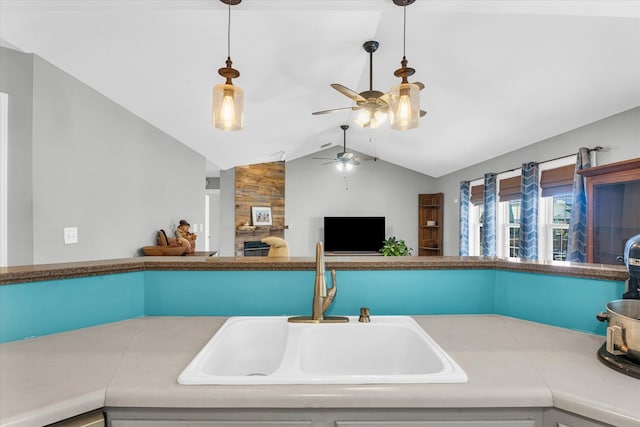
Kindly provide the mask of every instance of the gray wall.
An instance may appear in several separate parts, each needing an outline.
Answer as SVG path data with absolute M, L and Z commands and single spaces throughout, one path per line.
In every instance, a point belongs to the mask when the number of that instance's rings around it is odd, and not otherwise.
M 171 233 L 181 217 L 194 224 L 204 222 L 205 158 L 71 76 L 40 58 L 2 49 L 2 70 L 22 67 L 23 62 L 32 63 L 33 75 L 22 84 L 33 92 L 17 96 L 33 99 L 31 123 L 27 118 L 16 123 L 10 104 L 10 131 L 27 135 L 32 129 L 32 152 L 16 158 L 11 151 L 9 160 L 12 165 L 17 161 L 32 164 L 32 170 L 20 181 L 13 179 L 10 183 L 10 213 L 20 206 L 22 214 L 10 216 L 10 227 L 22 230 L 32 230 L 11 239 L 9 243 L 27 241 L 33 236 L 32 259 L 11 257 L 9 264 L 48 263 L 137 256 L 142 246 L 155 244 L 155 234 L 161 227 Z M 63 245 L 63 227 L 78 227 L 78 244 Z M 16 203 L 15 192 L 32 193 L 33 208 Z M 25 90 L 9 80 L 8 92 Z M 10 135 L 11 146 L 17 143 Z
M 32 264 L 33 260 L 32 201 L 32 128 L 33 90 L 33 56 L 17 52 L 0 46 L 0 91 L 8 94 L 8 207 L 8 234 L 9 250 L 7 256 L 8 265 Z
M 235 246 L 235 169 L 221 171 L 220 176 L 220 228 L 219 251 L 219 256 L 235 256 Z
M 436 182 L 432 177 L 409 170 L 381 160 L 363 162 L 347 174 L 340 173 L 333 165 L 322 165 L 323 161 L 310 158 L 313 157 L 326 157 L 333 158 L 342 147 L 332 147 L 318 153 L 288 162 L 286 164 L 285 197 L 285 224 L 292 224 L 292 228 L 285 230 L 285 238 L 289 244 L 291 256 L 314 256 L 316 242 L 323 239 L 323 216 L 386 216 L 386 237 L 393 235 L 400 239 L 404 239 L 409 247 L 413 248 L 412 254 L 417 255 L 418 220 L 417 215 L 418 194 L 434 192 Z
M 510 169 L 520 167 L 522 163 L 531 161 L 538 162 L 574 153 L 581 147 L 592 148 L 596 146 L 604 146 L 606 151 L 597 152 L 597 164 L 605 164 L 640 157 L 640 107 L 632 109 L 542 141 L 515 151 L 438 178 L 437 183 L 437 190 L 445 193 L 444 248 L 444 255 L 458 256 L 459 216 L 459 183 L 464 180 L 472 180 L 482 177 L 484 173 L 493 172 L 499 172 Z

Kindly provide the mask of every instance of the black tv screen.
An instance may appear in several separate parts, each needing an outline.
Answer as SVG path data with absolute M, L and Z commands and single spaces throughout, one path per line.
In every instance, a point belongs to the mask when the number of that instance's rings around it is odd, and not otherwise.
M 382 248 L 385 237 L 385 217 L 324 217 L 324 249 L 328 252 L 341 252 L 364 253 L 377 252 Z

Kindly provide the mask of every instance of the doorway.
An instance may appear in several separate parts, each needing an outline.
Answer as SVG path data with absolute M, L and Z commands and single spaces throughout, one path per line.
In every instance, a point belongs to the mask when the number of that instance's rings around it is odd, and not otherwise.
M 8 221 L 7 217 L 8 213 L 8 121 L 8 93 L 0 93 L 0 267 L 7 266 L 8 260 Z

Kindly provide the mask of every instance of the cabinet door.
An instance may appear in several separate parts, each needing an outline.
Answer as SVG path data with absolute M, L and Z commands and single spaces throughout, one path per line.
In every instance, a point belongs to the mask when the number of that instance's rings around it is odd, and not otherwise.
M 186 421 L 174 420 L 170 421 L 146 420 L 115 420 L 111 422 L 111 427 L 308 427 L 313 424 L 310 422 L 278 421 Z
M 587 263 L 618 264 L 617 257 L 623 255 L 624 246 L 627 240 L 634 235 L 640 233 L 640 215 L 636 214 L 640 211 L 640 158 L 586 169 L 579 172 L 586 178 L 587 214 Z
M 424 427 L 536 427 L 535 420 L 482 420 L 448 421 L 444 420 L 442 421 L 345 421 L 340 421 L 336 422 L 336 427 Z

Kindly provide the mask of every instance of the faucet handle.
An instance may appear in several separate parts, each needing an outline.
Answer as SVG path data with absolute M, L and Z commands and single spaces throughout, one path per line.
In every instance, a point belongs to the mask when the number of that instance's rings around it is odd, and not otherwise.
M 360 308 L 360 313 L 359 322 L 366 323 L 370 322 L 370 315 L 369 308 L 365 307 L 361 307 L 363 308 Z

